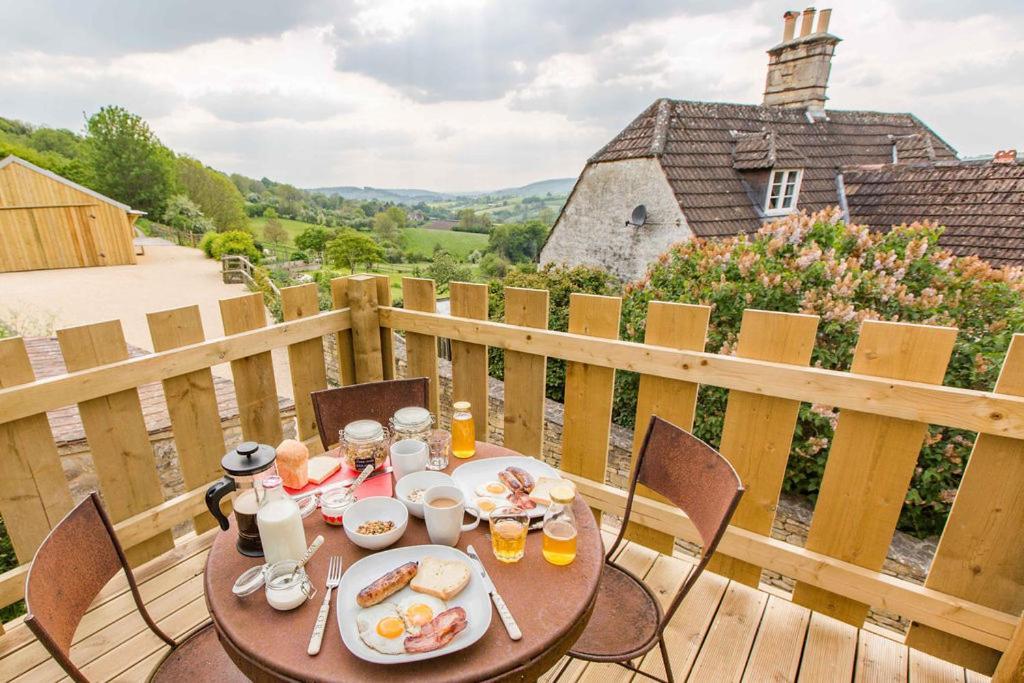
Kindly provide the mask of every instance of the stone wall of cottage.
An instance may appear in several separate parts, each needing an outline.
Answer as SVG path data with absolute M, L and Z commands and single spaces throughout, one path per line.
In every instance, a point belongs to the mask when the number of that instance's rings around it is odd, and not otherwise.
M 886 574 L 919 584 L 923 583 L 936 548 L 935 540 L 920 540 L 897 531 L 882 571 Z M 784 494 L 779 503 L 772 534 L 773 538 L 800 546 L 805 545 L 813 510 L 806 500 Z M 611 429 L 606 483 L 625 488 L 628 482 L 633 436 L 632 430 L 613 424 Z M 542 456 L 545 461 L 556 467 L 560 465 L 562 432 L 564 417 L 563 405 L 554 401 L 545 400 L 544 444 Z M 503 443 L 503 382 L 489 377 L 489 395 L 488 418 L 490 439 L 496 443 Z M 448 426 L 451 417 L 452 389 L 451 363 L 443 358 L 438 361 L 441 392 L 442 425 Z M 888 611 L 872 609 L 868 621 L 903 632 L 909 622 Z M 762 573 L 762 582 L 789 593 L 793 590 L 794 580 L 774 572 L 766 571 Z M 395 352 L 399 375 L 405 375 L 405 349 L 401 337 L 397 336 Z M 327 345 L 329 376 L 337 380 L 337 368 L 332 341 Z M 696 546 L 677 540 L 677 549 L 684 554 L 695 556 L 698 550 Z

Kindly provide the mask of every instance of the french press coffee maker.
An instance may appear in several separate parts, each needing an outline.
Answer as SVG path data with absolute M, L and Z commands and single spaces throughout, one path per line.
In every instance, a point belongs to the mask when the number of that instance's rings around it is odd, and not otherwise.
M 243 442 L 223 456 L 221 463 L 226 475 L 207 490 L 205 497 L 208 510 L 218 521 L 222 530 L 230 528 L 228 520 L 219 507 L 221 499 L 233 491 L 239 491 L 233 502 L 233 512 L 238 532 L 237 550 L 245 556 L 260 557 L 264 554 L 257 524 L 260 491 L 257 486 L 258 475 L 266 473 L 275 466 L 276 450 L 269 445 L 252 442 Z

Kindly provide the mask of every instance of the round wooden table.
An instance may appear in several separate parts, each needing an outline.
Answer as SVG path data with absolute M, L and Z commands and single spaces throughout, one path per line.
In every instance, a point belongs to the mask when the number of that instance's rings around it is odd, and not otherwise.
M 236 528 L 218 534 L 212 546 L 205 571 L 205 598 L 222 644 L 240 669 L 254 681 L 365 681 L 383 677 L 390 681 L 430 681 L 533 680 L 550 668 L 565 654 L 583 631 L 594 605 L 603 562 L 603 547 L 597 523 L 588 506 L 579 497 L 573 506 L 578 520 L 577 557 L 573 563 L 561 568 L 545 562 L 541 550 L 542 535 L 537 531 L 528 535 L 525 558 L 516 564 L 503 564 L 494 558 L 483 520 L 477 530 L 463 533 L 457 548 L 473 543 L 496 586 L 524 633 L 522 640 L 510 640 L 495 610 L 488 632 L 471 646 L 450 654 L 420 662 L 391 665 L 371 664 L 352 655 L 343 643 L 338 630 L 334 597 L 321 652 L 312 658 L 305 653 L 322 599 L 329 556 L 342 555 L 345 568 L 371 553 L 350 543 L 342 528 L 326 525 L 317 511 L 305 520 L 307 540 L 320 533 L 326 538 L 323 546 L 306 568 L 318 592 L 314 598 L 292 612 L 277 612 L 267 604 L 262 591 L 240 599 L 230 591 L 237 576 L 260 561 L 240 555 L 235 548 Z M 410 516 L 409 525 L 403 537 L 392 548 L 430 543 L 423 520 Z M 476 459 L 515 454 L 499 446 L 478 443 Z M 448 471 L 467 461 L 452 458 Z

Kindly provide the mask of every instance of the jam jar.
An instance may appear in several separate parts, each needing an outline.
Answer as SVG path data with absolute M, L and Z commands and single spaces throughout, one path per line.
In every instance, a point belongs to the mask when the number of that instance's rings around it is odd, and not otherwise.
M 427 443 L 433 427 L 433 417 L 428 409 L 415 406 L 408 406 L 396 411 L 390 421 L 394 442 L 406 439 L 415 439 Z
M 344 463 L 351 469 L 361 472 L 367 465 L 372 464 L 375 469 L 382 466 L 388 455 L 388 445 L 384 429 L 381 424 L 373 420 L 366 419 L 354 421 L 346 425 L 340 434 L 340 455 Z

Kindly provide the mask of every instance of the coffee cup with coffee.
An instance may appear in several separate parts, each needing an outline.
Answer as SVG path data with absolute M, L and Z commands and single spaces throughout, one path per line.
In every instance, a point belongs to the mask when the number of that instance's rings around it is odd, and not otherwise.
M 466 509 L 464 493 L 458 487 L 449 485 L 433 486 L 425 492 L 423 500 L 424 518 L 431 542 L 440 545 L 455 546 L 458 542 L 462 532 L 475 529 L 480 521 L 479 513 L 474 509 Z M 463 524 L 464 515 L 467 512 L 475 518 L 472 522 Z

